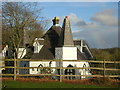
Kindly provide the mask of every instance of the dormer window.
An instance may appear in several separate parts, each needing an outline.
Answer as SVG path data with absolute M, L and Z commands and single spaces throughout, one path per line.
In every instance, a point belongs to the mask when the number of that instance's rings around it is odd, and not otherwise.
M 38 45 L 34 46 L 34 52 L 37 53 L 38 53 L 39 49 L 38 51 L 38 46 L 36 46 Z
M 36 38 L 34 41 L 33 45 L 34 47 L 34 53 L 39 53 L 42 47 L 43 47 L 43 43 L 44 39 L 40 38 Z
M 36 44 L 35 43 L 34 49 L 34 53 L 39 53 L 40 49 L 40 45 Z

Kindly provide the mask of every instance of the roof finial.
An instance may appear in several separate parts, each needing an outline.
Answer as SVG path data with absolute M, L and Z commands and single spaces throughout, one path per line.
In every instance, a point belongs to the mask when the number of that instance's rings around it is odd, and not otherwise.
M 68 16 L 65 16 L 65 18 L 68 18 Z

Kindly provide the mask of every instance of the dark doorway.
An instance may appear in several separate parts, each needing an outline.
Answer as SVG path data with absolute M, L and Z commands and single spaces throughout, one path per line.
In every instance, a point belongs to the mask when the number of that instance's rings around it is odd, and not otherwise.
M 75 69 L 65 69 L 65 75 L 75 75 Z M 75 79 L 75 76 L 67 76 L 66 79 Z M 70 63 L 67 67 L 73 67 Z

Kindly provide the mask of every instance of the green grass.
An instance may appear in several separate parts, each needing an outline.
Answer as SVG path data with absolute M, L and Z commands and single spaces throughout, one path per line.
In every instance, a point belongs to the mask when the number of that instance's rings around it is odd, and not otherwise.
M 80 85 L 76 84 L 65 83 L 61 82 L 63 83 L 59 82 L 41 82 L 43 83 L 39 82 L 27 82 L 13 81 L 3 81 L 3 85 L 5 85 L 7 89 L 8 88 L 109 88 L 111 87 L 107 87 L 103 86 L 105 87 L 101 86 L 89 85 L 82 85 L 78 84 Z

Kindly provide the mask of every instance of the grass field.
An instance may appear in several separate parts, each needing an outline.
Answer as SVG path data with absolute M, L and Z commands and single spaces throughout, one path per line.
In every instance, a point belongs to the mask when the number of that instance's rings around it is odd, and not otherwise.
M 88 85 L 74 84 L 67 83 L 61 82 L 63 83 L 57 82 L 28 82 L 14 81 L 3 81 L 3 83 L 1 83 L 7 87 L 4 88 L 111 88 L 107 86 L 102 86 Z

